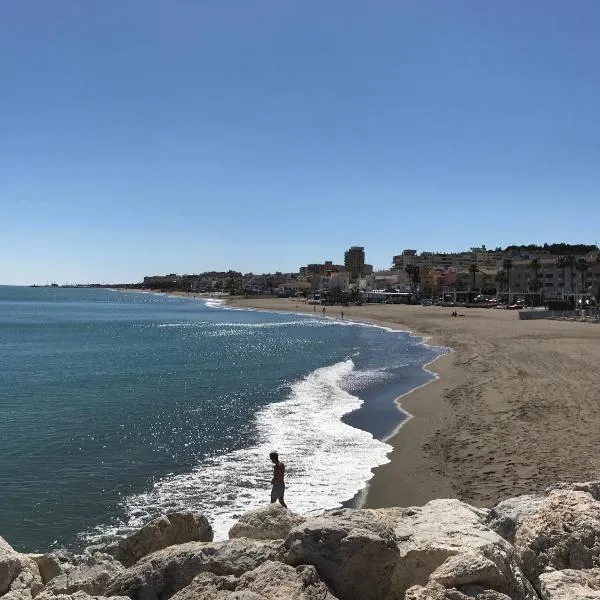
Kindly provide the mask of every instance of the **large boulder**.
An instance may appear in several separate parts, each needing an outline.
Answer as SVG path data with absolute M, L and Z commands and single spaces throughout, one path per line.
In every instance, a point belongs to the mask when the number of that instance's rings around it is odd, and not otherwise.
M 221 542 L 208 543 L 194 542 L 170 547 L 151 554 L 123 572 L 111 583 L 107 590 L 107 595 L 125 595 L 135 600 L 162 600 L 168 598 L 181 589 L 189 585 L 196 576 L 204 572 L 210 572 L 219 575 L 232 575 L 239 576 L 258 567 L 267 560 L 278 560 L 281 555 L 281 541 L 271 540 L 253 540 L 242 538 Z
M 394 535 L 394 522 L 403 514 L 401 509 L 341 509 L 328 512 L 321 516 L 309 519 L 302 524 L 292 529 L 285 542 L 287 552 L 286 561 L 293 566 L 308 564 L 314 565 L 319 573 L 332 588 L 333 592 L 345 600 L 378 600 L 388 597 L 390 582 L 400 556 L 396 539 Z
M 255 539 L 282 539 L 286 538 L 292 528 L 304 522 L 306 518 L 300 515 L 296 514 L 276 503 L 271 504 L 246 512 L 239 520 L 229 531 L 229 539 L 244 537 Z
M 90 595 L 103 595 L 106 591 L 108 584 L 125 570 L 122 564 L 111 556 L 106 554 L 96 553 L 92 555 L 73 556 L 70 562 L 58 562 L 59 573 L 46 582 L 45 590 L 56 595 L 63 594 L 72 594 L 78 591 L 82 591 Z M 45 556 L 46 562 L 50 564 L 50 558 L 56 558 L 56 555 Z M 46 563 L 44 571 L 49 572 Z
M 434 500 L 421 507 L 411 509 L 404 519 L 399 520 L 394 532 L 399 541 L 400 560 L 394 574 L 391 588 L 400 594 L 413 585 L 426 585 L 429 581 L 437 583 L 446 588 L 464 589 L 475 586 L 479 593 L 486 591 L 504 594 L 515 600 L 533 600 L 538 597 L 519 567 L 513 548 L 506 540 L 483 524 L 481 511 L 457 500 Z
M 591 494 L 583 491 L 566 491 L 552 491 L 532 515 L 526 517 L 517 529 L 515 536 L 515 547 L 523 570 L 533 584 L 539 589 L 539 577 L 545 570 L 590 569 L 600 564 L 600 502 L 594 499 Z
M 99 551 L 111 555 L 121 562 L 124 566 L 129 567 L 136 563 L 139 559 L 151 553 L 173 545 L 196 541 L 208 542 L 213 540 L 213 530 L 205 516 L 201 513 L 185 512 L 174 512 L 159 517 L 148 523 L 132 534 L 107 545 L 90 547 L 90 551 Z
M 221 600 L 234 600 L 242 598 L 246 600 L 319 600 L 337 600 L 320 579 L 316 569 L 312 566 L 300 566 L 295 568 L 278 562 L 267 561 L 257 568 L 244 574 L 238 578 L 231 576 L 218 576 L 211 573 L 204 573 L 196 577 L 191 584 L 174 595 L 171 600 L 196 600 L 200 599 Z
M 17 576 L 21 569 L 21 561 L 20 554 L 15 550 L 0 536 L 0 596 L 7 592 L 12 582 Z
M 461 600 L 465 599 L 490 600 L 511 600 L 515 598 L 531 597 L 536 598 L 532 591 L 529 595 L 524 594 L 523 585 L 514 585 L 514 575 L 506 572 L 506 566 L 499 560 L 499 564 L 479 553 L 471 550 L 450 557 L 430 575 L 428 584 L 424 586 L 413 586 L 405 593 L 405 600 Z
M 594 569 L 576 570 L 571 569 L 544 573 L 539 576 L 540 586 L 540 592 L 542 600 L 600 600 L 600 569 L 596 568 Z
M 447 588 L 477 586 L 507 595 L 514 600 L 535 600 L 537 595 L 519 568 L 512 546 L 499 535 L 485 526 L 482 521 L 486 513 L 456 500 L 434 500 L 421 507 L 368 510 L 341 509 L 307 521 L 293 529 L 284 544 L 287 550 L 286 561 L 293 565 L 313 564 L 335 593 L 345 600 L 382 600 L 403 598 L 406 591 L 414 585 L 426 586 L 432 576 L 432 583 Z
M 5 600 L 27 600 L 35 596 L 42 589 L 43 585 L 38 566 L 30 556 L 18 552 L 11 547 L 4 539 L 0 537 L 0 595 Z

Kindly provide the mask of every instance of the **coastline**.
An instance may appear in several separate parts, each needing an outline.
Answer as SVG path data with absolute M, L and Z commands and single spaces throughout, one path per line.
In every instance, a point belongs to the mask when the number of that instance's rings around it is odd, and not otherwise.
M 389 463 L 375 468 L 362 506 L 369 508 L 422 504 L 434 498 L 455 497 L 477 506 L 490 506 L 505 498 L 542 489 L 556 481 L 583 481 L 600 478 L 600 461 L 596 458 L 600 435 L 600 409 L 597 405 L 600 386 L 595 374 L 600 355 L 600 329 L 592 324 L 545 320 L 520 321 L 517 312 L 482 309 L 464 309 L 464 317 L 452 318 L 448 308 L 399 305 L 365 305 L 353 307 L 327 306 L 325 315 L 339 319 L 342 309 L 346 319 L 403 330 L 424 338 L 424 343 L 448 347 L 453 351 L 439 357 L 425 368 L 436 375 L 435 379 L 394 400 L 412 416 L 387 441 L 393 448 Z M 274 299 L 230 298 L 225 301 L 229 306 L 284 312 L 314 313 L 313 307 L 297 299 Z

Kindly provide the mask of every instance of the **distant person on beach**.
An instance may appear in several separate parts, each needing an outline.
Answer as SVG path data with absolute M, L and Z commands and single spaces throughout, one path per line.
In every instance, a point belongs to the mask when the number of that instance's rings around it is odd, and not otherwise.
M 325 306 L 323 306 L 322 311 L 324 314 L 325 312 Z
M 344 314 L 342 310 L 341 312 L 341 320 L 345 319 L 344 318 Z
M 284 463 L 280 462 L 278 456 L 278 452 L 272 451 L 269 456 L 271 460 L 274 464 L 273 471 L 271 498 L 271 503 L 279 502 L 282 507 L 287 508 L 287 506 L 284 500 L 285 486 L 284 480 L 285 468 Z

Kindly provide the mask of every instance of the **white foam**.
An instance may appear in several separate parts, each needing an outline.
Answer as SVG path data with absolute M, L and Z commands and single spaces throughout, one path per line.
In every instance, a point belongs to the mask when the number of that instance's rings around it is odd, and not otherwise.
M 308 319 L 304 320 L 299 320 L 275 322 L 249 323 L 193 321 L 189 321 L 173 323 L 163 323 L 150 325 L 150 327 L 165 328 L 173 327 L 180 328 L 215 328 L 260 329 L 270 329 L 294 326 L 322 327 L 327 326 L 332 326 L 332 322 L 316 319 Z
M 341 420 L 342 416 L 360 407 L 362 400 L 342 389 L 341 385 L 354 371 L 354 361 L 348 359 L 333 365 L 318 369 L 293 384 L 286 400 L 263 407 L 254 417 L 259 440 L 254 446 L 218 456 L 205 458 L 192 472 L 168 477 L 159 481 L 147 492 L 127 498 L 123 504 L 128 518 L 124 524 L 110 528 L 100 528 L 84 537 L 89 541 L 95 541 L 107 534 L 119 534 L 139 526 L 152 516 L 170 510 L 191 509 L 204 511 L 213 525 L 216 539 L 226 539 L 229 528 L 243 512 L 269 501 L 272 466 L 268 458 L 269 452 L 275 447 L 286 464 L 286 500 L 291 509 L 302 514 L 313 514 L 339 506 L 358 492 L 372 476 L 371 468 L 387 462 L 391 446 L 375 439 L 367 432 L 346 425 Z

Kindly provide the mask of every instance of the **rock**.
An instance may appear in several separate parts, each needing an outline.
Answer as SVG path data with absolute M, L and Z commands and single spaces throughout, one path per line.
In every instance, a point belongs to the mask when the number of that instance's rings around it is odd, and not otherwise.
M 222 600 L 231 600 L 243 598 L 249 600 L 325 600 L 337 600 L 329 591 L 327 587 L 320 579 L 315 568 L 311 566 L 300 566 L 296 568 L 277 562 L 267 561 L 257 568 L 244 574 L 240 578 L 218 576 L 211 573 L 204 573 L 196 577 L 191 584 L 173 596 L 171 600 L 195 600 L 199 599 Z
M 7 592 L 12 582 L 19 573 L 21 569 L 21 563 L 20 554 L 16 551 L 0 536 L 0 596 Z
M 503 587 L 505 582 L 504 576 L 495 563 L 478 552 L 471 551 L 467 551 L 461 554 L 449 557 L 446 561 L 431 574 L 430 580 L 438 583 L 446 588 L 459 587 L 471 584 L 478 584 L 484 587 L 495 589 Z
M 429 578 L 447 587 L 455 587 L 475 584 L 504 594 L 515 600 L 537 600 L 535 592 L 519 568 L 513 548 L 506 540 L 483 524 L 480 511 L 472 509 L 469 505 L 457 500 L 432 500 L 423 507 L 411 509 L 411 513 L 399 521 L 394 531 L 398 541 L 400 558 L 392 580 L 391 589 L 400 594 L 413 585 L 425 585 Z
M 406 592 L 404 598 L 406 600 L 447 600 L 446 592 L 446 588 L 440 584 L 435 582 L 431 582 L 426 586 L 417 585 L 409 588 Z
M 463 590 L 451 589 L 447 589 L 435 582 L 431 582 L 426 586 L 413 586 L 405 593 L 405 600 L 511 600 L 509 596 L 493 590 L 484 589 L 479 586 L 466 586 Z
M 484 520 L 485 525 L 500 535 L 512 544 L 513 543 L 516 530 L 524 518 L 534 513 L 545 498 L 543 494 L 531 494 L 529 495 L 523 495 L 508 499 L 501 502 L 491 509 Z
M 550 486 L 545 490 L 546 496 L 555 491 L 580 491 L 588 493 L 596 500 L 600 500 L 600 481 L 592 481 L 588 482 L 558 483 Z
M 205 572 L 211 572 L 217 575 L 232 575 L 239 576 L 258 567 L 267 560 L 279 560 L 281 553 L 281 542 L 274 540 L 254 540 L 241 538 L 222 542 L 209 543 L 193 542 L 170 547 L 154 553 L 142 559 L 119 575 L 110 585 L 107 590 L 108 595 L 126 595 L 135 600 L 160 600 L 168 598 L 181 589 L 189 585 L 196 575 Z
M 296 514 L 276 503 L 271 504 L 246 512 L 230 530 L 229 535 L 229 539 L 244 537 L 255 539 L 284 539 L 289 533 L 292 528 L 304 522 L 306 518 L 300 515 Z
M 48 553 L 40 554 L 29 554 L 28 556 L 37 564 L 42 581 L 44 585 L 49 581 L 63 572 L 63 565 L 68 564 L 73 561 L 74 555 L 66 550 L 60 549 Z
M 6 600 L 27 600 L 39 593 L 43 586 L 42 579 L 37 565 L 32 558 L 26 554 L 22 554 L 13 549 L 4 539 L 0 537 L 0 595 Z
M 456 500 L 434 500 L 421 507 L 368 510 L 343 509 L 326 513 L 321 517 L 310 519 L 293 529 L 285 542 L 287 552 L 286 561 L 293 565 L 312 564 L 337 595 L 345 600 L 381 600 L 401 598 L 411 586 L 427 586 L 430 576 L 440 579 L 432 582 L 445 588 L 459 586 L 478 585 L 507 595 L 515 600 L 535 600 L 537 595 L 519 568 L 513 549 L 509 543 L 482 523 L 482 512 Z
M 141 558 L 151 553 L 173 545 L 196 541 L 208 542 L 213 540 L 213 530 L 205 516 L 201 513 L 185 512 L 176 512 L 158 517 L 134 533 L 108 545 L 91 547 L 87 550 L 97 550 L 112 555 L 126 567 L 130 567 Z
M 73 563 L 58 563 L 60 572 L 47 583 L 45 589 L 54 594 L 71 594 L 81 590 L 90 595 L 100 595 L 104 594 L 109 583 L 125 570 L 122 564 L 109 555 L 98 553 L 88 555 L 73 557 Z
M 328 512 L 319 517 L 308 519 L 302 524 L 291 530 L 285 542 L 285 547 L 287 551 L 286 562 L 294 566 L 305 564 L 314 565 L 319 573 L 337 595 L 345 600 L 379 600 L 387 597 L 392 574 L 399 560 L 399 552 L 393 529 L 396 518 L 403 514 L 402 509 L 341 509 Z
M 539 589 L 539 576 L 548 569 L 560 570 L 571 569 L 590 569 L 600 564 L 600 502 L 594 499 L 589 493 L 582 491 L 554 491 L 541 503 L 536 512 L 525 518 L 517 529 L 515 537 L 515 548 L 524 572 L 537 589 Z
M 130 600 L 130 598 L 123 596 L 112 596 L 109 598 L 105 596 L 96 596 L 98 595 L 91 596 L 84 592 L 80 591 L 70 594 L 64 594 L 54 595 L 49 592 L 43 591 L 42 593 L 35 597 L 35 600 Z
M 571 569 L 544 573 L 539 576 L 540 590 L 542 600 L 600 600 L 600 569 L 596 568 L 595 569 L 575 570 Z

